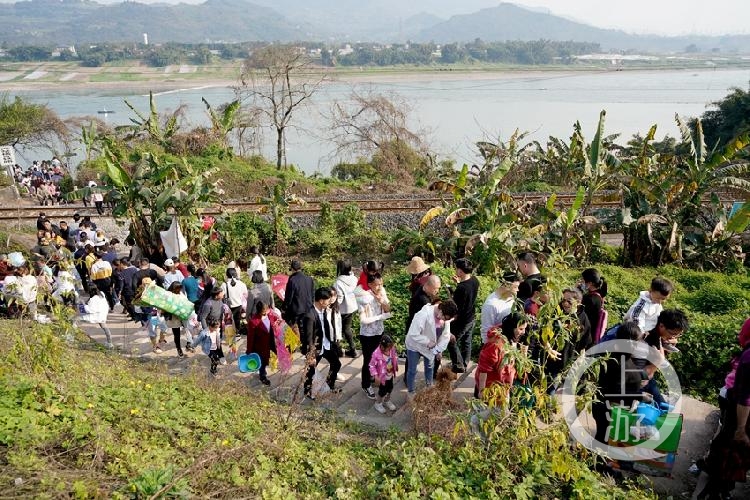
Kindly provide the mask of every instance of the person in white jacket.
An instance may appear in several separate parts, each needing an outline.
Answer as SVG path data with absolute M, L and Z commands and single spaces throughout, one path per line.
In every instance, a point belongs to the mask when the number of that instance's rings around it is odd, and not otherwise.
M 261 271 L 264 282 L 268 280 L 268 276 L 266 259 L 260 252 L 257 246 L 251 246 L 250 251 L 253 255 L 252 259 L 248 265 L 247 274 L 252 278 L 253 272 L 257 270 Z M 250 314 L 254 314 L 251 311 Z
M 451 320 L 456 317 L 458 310 L 454 301 L 446 300 L 436 305 L 432 304 L 425 305 L 414 317 L 410 326 L 405 340 L 408 365 L 406 376 L 409 396 L 413 396 L 415 392 L 415 382 L 417 367 L 420 358 L 424 358 L 424 368 L 426 385 L 431 387 L 433 380 L 434 363 L 436 356 L 441 356 L 451 339 L 450 326 Z
M 625 315 L 624 320 L 636 322 L 642 332 L 648 332 L 656 328 L 658 322 L 658 318 L 663 309 L 663 304 L 671 294 L 673 290 L 673 285 L 669 280 L 662 278 L 654 278 L 651 283 L 650 290 L 640 292 L 639 297 L 631 306 Z
M 352 265 L 350 260 L 346 259 L 337 261 L 337 277 L 334 287 L 336 293 L 337 301 L 342 323 L 342 334 L 348 345 L 348 349 L 345 353 L 346 357 L 356 358 L 357 354 L 354 343 L 352 325 L 354 314 L 358 309 L 355 293 L 358 281 L 356 276 L 352 274 Z
M 94 284 L 89 285 L 90 298 L 87 304 L 83 306 L 79 319 L 85 322 L 98 324 L 100 328 L 104 331 L 106 338 L 106 346 L 109 350 L 113 348 L 111 332 L 106 323 L 109 310 L 109 305 L 104 293 Z
M 248 295 L 248 289 L 244 282 L 239 279 L 236 268 L 228 268 L 226 271 L 226 281 L 222 284 L 221 288 L 224 292 L 225 300 L 231 311 L 236 333 L 238 334 L 241 332 L 240 325 L 243 313 L 247 303 Z

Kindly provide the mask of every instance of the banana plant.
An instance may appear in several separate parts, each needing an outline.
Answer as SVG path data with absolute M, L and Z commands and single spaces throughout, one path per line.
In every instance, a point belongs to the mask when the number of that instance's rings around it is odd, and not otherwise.
M 235 127 L 237 114 L 240 109 L 240 100 L 235 100 L 223 106 L 220 113 L 213 109 L 206 99 L 202 97 L 202 101 L 206 107 L 207 112 L 211 121 L 213 131 L 220 140 L 224 149 L 229 149 L 228 135 Z
M 89 122 L 88 126 L 82 125 L 81 128 L 81 134 L 79 142 L 83 145 L 86 157 L 85 161 L 87 165 L 92 159 L 93 153 L 97 153 L 102 152 L 98 146 L 101 137 L 98 131 L 97 125 L 93 120 Z
M 179 129 L 178 119 L 181 111 L 178 107 L 166 120 L 163 126 L 161 123 L 161 118 L 157 110 L 153 92 L 149 92 L 149 110 L 148 114 L 139 112 L 127 99 L 123 102 L 135 113 L 136 118 L 130 117 L 131 125 L 127 125 L 116 127 L 116 131 L 120 132 L 125 131 L 129 132 L 127 139 L 135 138 L 145 134 L 151 140 L 164 147 L 168 146 L 172 138 Z
M 217 201 L 218 191 L 216 184 L 207 180 L 215 173 L 216 169 L 210 169 L 198 172 L 184 159 L 176 162 L 164 159 L 149 153 L 140 153 L 133 165 L 125 165 L 112 153 L 105 149 L 106 176 L 110 190 L 109 197 L 114 202 L 113 217 L 130 221 L 130 231 L 141 248 L 146 248 L 150 245 L 159 245 L 159 231 L 166 229 L 172 216 L 189 221 L 197 218 L 201 209 Z
M 714 206 L 720 204 L 716 191 L 723 188 L 728 188 L 746 196 L 750 194 L 750 180 L 745 178 L 750 172 L 750 164 L 747 160 L 739 158 L 739 153 L 750 147 L 750 136 L 746 135 L 735 138 L 722 151 L 717 151 L 715 147 L 709 151 L 706 147 L 701 120 L 696 120 L 694 132 L 678 115 L 674 116 L 680 130 L 683 143 L 689 147 L 689 156 L 681 159 L 676 172 L 675 185 L 681 187 L 684 194 L 679 201 L 681 207 L 677 222 L 681 225 L 692 225 L 701 212 L 703 199 L 709 192 Z
M 576 122 L 570 148 L 571 156 L 576 157 L 578 151 L 582 160 L 577 171 L 580 177 L 579 183 L 585 190 L 585 198 L 581 207 L 582 215 L 586 215 L 592 204 L 595 194 L 613 183 L 620 173 L 621 162 L 610 150 L 606 145 L 612 143 L 612 136 L 604 138 L 604 128 L 606 111 L 601 110 L 596 131 L 591 144 L 587 143 L 583 135 L 580 123 Z

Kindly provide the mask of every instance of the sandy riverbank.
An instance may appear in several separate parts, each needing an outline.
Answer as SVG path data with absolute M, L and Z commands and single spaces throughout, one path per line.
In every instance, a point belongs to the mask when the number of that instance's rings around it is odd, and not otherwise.
M 0 65 L 0 81 L 5 92 L 49 91 L 84 92 L 93 90 L 100 91 L 119 91 L 125 89 L 141 92 L 163 92 L 172 90 L 219 87 L 229 87 L 238 84 L 238 65 L 227 65 L 208 67 L 180 67 L 178 71 L 171 68 L 152 68 L 135 64 L 131 66 L 92 68 L 82 68 L 72 63 L 60 63 L 22 64 Z M 583 74 L 608 73 L 613 70 L 592 66 L 566 68 L 557 66 L 544 68 L 536 67 L 523 68 L 485 67 L 470 68 L 464 67 L 449 68 L 441 67 L 403 68 L 367 68 L 359 70 L 355 68 L 334 69 L 328 72 L 328 81 L 356 84 L 396 82 L 400 83 L 426 81 L 461 81 L 512 80 L 543 78 L 556 78 Z M 627 69 L 627 71 L 649 72 L 660 71 L 679 71 L 680 68 L 657 69 L 649 68 Z M 684 71 L 696 71 L 689 68 Z

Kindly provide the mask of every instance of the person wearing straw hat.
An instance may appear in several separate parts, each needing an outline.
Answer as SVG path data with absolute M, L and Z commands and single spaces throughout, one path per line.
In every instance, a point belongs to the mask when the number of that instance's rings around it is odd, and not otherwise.
M 411 293 L 413 294 L 422 286 L 423 286 L 428 277 L 432 274 L 431 268 L 425 263 L 422 257 L 414 256 L 410 261 L 405 270 L 411 275 L 411 281 L 409 287 Z

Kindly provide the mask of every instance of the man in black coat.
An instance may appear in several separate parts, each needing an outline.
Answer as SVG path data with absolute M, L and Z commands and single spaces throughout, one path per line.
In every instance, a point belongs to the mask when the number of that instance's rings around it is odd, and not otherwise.
M 309 362 L 304 385 L 304 395 L 312 400 L 316 399 L 311 393 L 313 377 L 317 363 L 324 358 L 328 361 L 330 367 L 327 379 L 327 384 L 331 390 L 335 392 L 335 383 L 338 372 L 341 367 L 337 345 L 333 335 L 329 306 L 331 301 L 331 293 L 329 287 L 322 287 L 315 290 L 314 297 L 315 301 L 313 305 L 302 317 L 301 334 L 301 353 L 308 357 Z
M 288 280 L 285 290 L 283 318 L 290 327 L 296 325 L 301 329 L 303 316 L 308 313 L 313 306 L 313 299 L 315 292 L 315 287 L 313 279 L 305 274 L 302 270 L 302 262 L 296 259 L 291 261 L 291 267 L 292 273 Z

